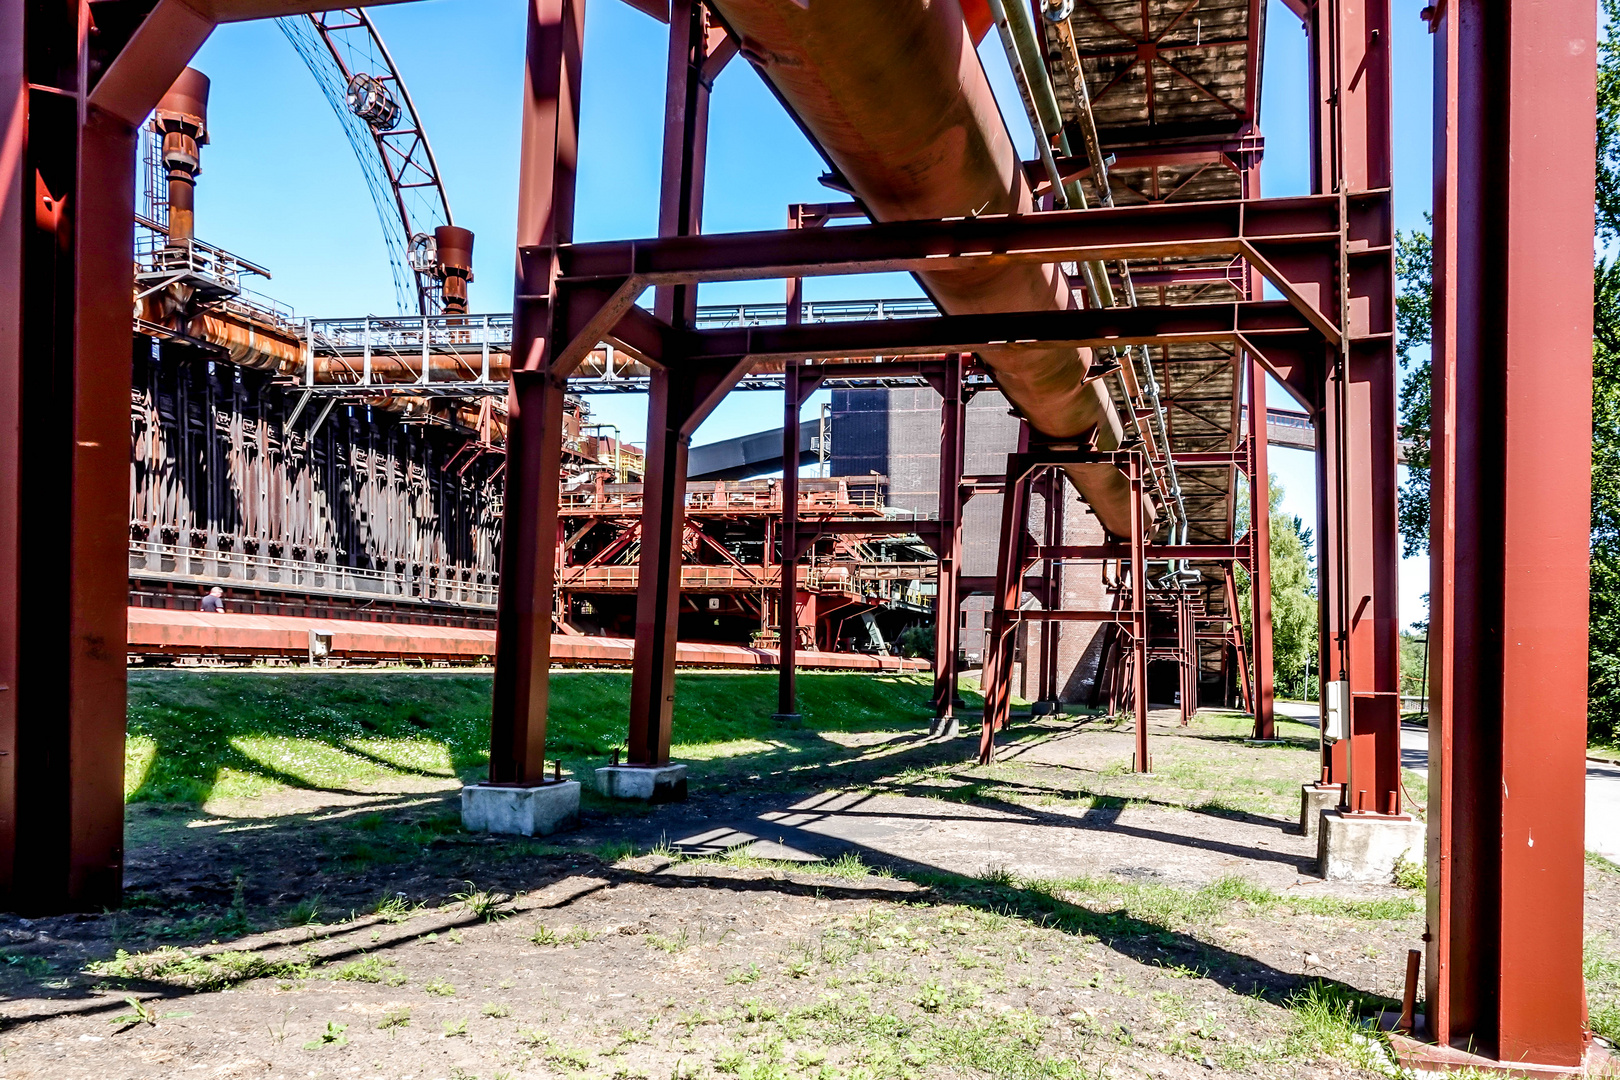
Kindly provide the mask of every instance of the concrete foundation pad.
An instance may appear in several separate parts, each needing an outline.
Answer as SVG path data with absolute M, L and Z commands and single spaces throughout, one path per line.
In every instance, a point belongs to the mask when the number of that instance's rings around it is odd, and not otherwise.
M 531 787 L 521 787 L 474 784 L 463 787 L 461 799 L 463 827 L 469 831 L 504 835 L 543 836 L 577 824 L 580 800 L 580 783 L 569 779 Z
M 1320 816 L 1322 811 L 1335 809 L 1340 801 L 1340 787 L 1336 785 L 1305 784 L 1301 790 L 1300 833 L 1310 839 L 1318 835 Z
M 1404 857 L 1407 861 L 1421 864 L 1424 860 L 1426 831 L 1424 823 L 1408 816 L 1393 817 L 1343 814 L 1335 809 L 1320 814 L 1321 825 L 1318 840 L 1318 870 L 1325 879 L 1381 883 L 1390 883 L 1397 862 Z
M 684 763 L 660 766 L 637 766 L 625 765 L 604 767 L 596 770 L 597 791 L 606 797 L 662 803 L 685 801 L 687 795 L 687 767 Z
M 928 734 L 930 738 L 945 739 L 954 739 L 960 735 L 960 722 L 956 716 L 949 717 L 934 717 L 930 719 Z
M 802 715 L 798 713 L 778 713 L 771 716 L 772 722 L 796 725 L 802 723 Z

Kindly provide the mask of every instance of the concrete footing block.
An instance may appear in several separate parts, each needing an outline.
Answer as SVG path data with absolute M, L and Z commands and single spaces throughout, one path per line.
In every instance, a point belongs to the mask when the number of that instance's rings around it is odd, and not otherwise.
M 1031 716 L 1036 717 L 1057 714 L 1060 710 L 1060 704 L 1054 700 L 1041 700 L 1031 703 Z
M 929 720 L 929 738 L 945 740 L 957 738 L 960 733 L 960 721 L 955 715 L 946 717 L 934 717 Z
M 580 800 L 580 783 L 568 779 L 531 787 L 500 786 L 487 784 L 471 784 L 463 788 L 461 798 L 463 827 L 469 831 L 504 835 L 543 836 L 577 824 Z
M 1320 818 L 1322 811 L 1336 809 L 1340 800 L 1340 786 L 1336 785 L 1304 784 L 1301 790 L 1300 831 L 1306 838 L 1314 838 L 1318 835 Z
M 1318 868 L 1323 877 L 1330 880 L 1388 883 L 1392 879 L 1396 863 L 1403 859 L 1421 864 L 1425 856 L 1425 824 L 1405 814 L 1395 817 L 1344 814 L 1336 810 L 1322 812 L 1318 843 Z
M 802 714 L 798 713 L 779 713 L 771 715 L 771 720 L 776 723 L 792 725 L 797 725 L 802 723 Z
M 660 803 L 684 801 L 687 796 L 687 766 L 682 763 L 660 766 L 641 766 L 623 765 L 603 767 L 595 771 L 598 792 L 606 797 Z

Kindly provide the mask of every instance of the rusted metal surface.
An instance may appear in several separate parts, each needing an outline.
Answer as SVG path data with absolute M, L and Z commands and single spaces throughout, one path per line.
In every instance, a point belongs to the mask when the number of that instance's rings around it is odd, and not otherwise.
M 1574 1067 L 1583 1059 L 1582 934 L 1590 439 L 1595 12 L 1589 4 L 1466 4 L 1443 5 L 1435 12 L 1435 323 L 1432 476 L 1429 882 L 1427 1038 L 1506 1062 Z
M 261 658 L 308 659 L 311 633 L 330 636 L 329 659 L 360 662 L 406 660 L 460 664 L 486 663 L 494 650 L 495 632 L 482 629 L 259 615 L 221 614 L 131 607 L 127 612 L 129 652 L 139 655 L 237 660 Z M 552 660 L 559 665 L 630 667 L 634 643 L 622 638 L 579 635 L 558 637 L 553 640 Z M 771 668 L 777 663 L 776 650 L 710 643 L 680 643 L 676 654 L 682 667 Z M 806 649 L 800 652 L 802 667 L 823 670 L 920 671 L 927 665 L 899 658 Z
M 207 103 L 210 85 L 207 75 L 188 67 L 159 102 L 154 113 L 154 122 L 163 135 L 162 160 L 168 171 L 169 212 L 168 221 L 170 242 L 195 238 L 195 176 L 200 170 L 200 146 L 207 144 Z

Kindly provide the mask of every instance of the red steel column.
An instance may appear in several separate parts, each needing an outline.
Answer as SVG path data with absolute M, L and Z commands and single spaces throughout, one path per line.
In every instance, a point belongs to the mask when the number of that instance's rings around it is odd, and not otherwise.
M 1266 372 L 1262 365 L 1251 357 L 1248 361 L 1248 404 L 1250 449 L 1249 494 L 1252 557 L 1249 569 L 1251 586 L 1251 652 L 1254 668 L 1252 693 L 1247 692 L 1249 685 L 1245 672 L 1246 696 L 1250 697 L 1254 717 L 1253 738 L 1269 740 L 1275 737 L 1274 710 L 1273 632 L 1271 602 L 1270 542 Z M 1235 606 L 1232 613 L 1235 621 L 1237 614 Z
M 1312 7 L 1315 190 L 1346 195 L 1351 225 L 1344 249 L 1345 270 L 1334 305 L 1348 337 L 1324 392 L 1323 439 L 1330 461 L 1319 464 L 1320 541 L 1322 545 L 1324 680 L 1348 680 L 1352 696 L 1351 723 L 1357 749 L 1346 757 L 1354 777 L 1343 777 L 1347 810 L 1382 814 L 1400 811 L 1398 549 L 1396 498 L 1397 373 L 1393 348 L 1393 221 L 1389 189 L 1392 179 L 1390 24 L 1388 0 L 1327 0 Z
M 987 765 L 993 758 L 995 732 L 1005 728 L 1009 710 L 1014 631 L 1018 625 L 1014 619 L 1020 603 L 1023 581 L 1020 538 L 1026 528 L 1029 475 L 1023 454 L 1009 453 L 1004 485 L 995 590 L 981 678 L 981 691 L 984 701 L 979 762 Z
M 960 636 L 959 591 L 962 499 L 961 490 L 965 444 L 964 439 L 965 408 L 961 391 L 964 365 L 962 354 L 952 354 L 946 357 L 942 388 L 938 499 L 939 517 L 933 705 L 937 718 L 946 719 L 952 716 L 957 690 L 957 658 Z
M 1252 711 L 1255 707 L 1254 703 L 1256 699 L 1251 687 L 1247 653 L 1242 636 L 1235 580 L 1232 564 L 1228 563 L 1225 569 L 1224 587 L 1231 628 L 1229 634 L 1232 647 L 1235 650 L 1243 704 Z
M 658 765 L 667 763 L 672 730 L 677 629 L 679 616 L 686 462 L 695 404 L 689 374 L 663 366 L 653 370 L 649 387 L 636 624 L 629 723 L 629 763 Z M 696 236 L 701 230 L 708 119 L 709 86 L 701 71 L 707 55 L 707 11 L 701 0 L 676 0 L 671 7 L 659 236 Z M 690 326 L 696 314 L 697 286 L 682 285 L 658 288 L 655 297 L 656 314 L 679 330 Z M 667 356 L 668 364 L 680 365 L 680 356 Z
M 1596 18 L 1590 3 L 1463 3 L 1441 7 L 1436 44 L 1436 256 L 1433 481 L 1431 780 L 1428 1002 L 1436 1036 L 1509 1061 L 1575 1067 L 1583 1057 L 1582 931 L 1587 648 Z
M 535 785 L 543 781 L 555 577 L 565 378 L 547 370 L 555 308 L 556 248 L 572 240 L 585 0 L 531 0 L 528 17 L 517 237 L 518 255 L 503 520 L 489 776 L 492 783 Z
M 1147 739 L 1148 707 L 1147 668 L 1147 646 L 1148 624 L 1146 602 L 1146 525 L 1142 502 L 1143 462 L 1141 452 L 1132 452 L 1128 469 L 1131 492 L 1131 568 L 1132 697 L 1135 714 L 1135 749 L 1133 767 L 1136 772 L 1145 773 L 1151 771 Z
M 801 366 L 797 361 L 787 364 L 784 386 L 783 478 L 780 488 L 782 501 L 781 556 L 781 575 L 778 618 L 779 630 L 779 697 L 775 719 L 790 720 L 798 716 L 796 696 L 796 654 L 798 641 L 797 596 L 799 465 L 799 427 L 803 396 L 801 390 Z M 794 301 L 789 300 L 789 321 L 797 323 Z
M 5 106 L 5 198 L 0 210 L 0 907 L 28 914 L 100 909 L 120 902 L 122 872 L 127 576 L 121 552 L 127 543 L 132 266 L 136 128 L 178 74 L 212 24 L 199 16 L 168 35 L 159 54 L 122 55 L 114 38 L 135 28 L 112 26 L 96 43 L 106 67 L 88 65 L 88 5 L 42 5 L 6 0 L 0 4 L 0 94 Z

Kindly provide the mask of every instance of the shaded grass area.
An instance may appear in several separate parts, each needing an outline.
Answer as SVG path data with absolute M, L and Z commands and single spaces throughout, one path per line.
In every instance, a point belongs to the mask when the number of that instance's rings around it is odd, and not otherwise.
M 131 672 L 125 784 L 127 800 L 199 804 L 211 798 L 251 797 L 286 788 L 355 792 L 388 779 L 456 780 L 477 777 L 487 763 L 491 680 L 488 674 L 197 672 Z M 846 736 L 917 732 L 929 714 L 930 681 L 920 676 L 804 673 L 798 679 L 802 725 L 773 727 L 768 719 L 776 709 L 776 674 L 688 672 L 678 676 L 673 758 L 712 763 L 710 771 L 755 781 L 764 773 L 814 764 L 851 753 Z M 630 676 L 622 672 L 555 672 L 552 676 L 547 750 L 576 775 L 605 762 L 625 738 Z

